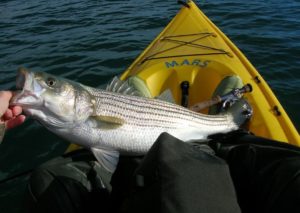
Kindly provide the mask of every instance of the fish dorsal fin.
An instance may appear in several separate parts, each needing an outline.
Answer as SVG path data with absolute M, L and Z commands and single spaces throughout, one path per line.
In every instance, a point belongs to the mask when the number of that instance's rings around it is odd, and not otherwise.
M 94 119 L 96 120 L 98 124 L 97 127 L 103 129 L 114 129 L 118 128 L 124 124 L 125 122 L 125 120 L 116 117 L 110 116 L 96 115 L 98 116 L 93 116 L 93 120 Z
M 141 96 L 138 90 L 137 90 L 132 86 L 127 82 L 129 81 L 124 81 L 120 80 L 116 75 L 111 82 L 107 85 L 106 90 L 107 91 L 114 92 L 122 94 L 137 96 Z
M 158 96 L 154 98 L 165 101 L 171 103 L 175 103 L 175 100 L 172 93 L 170 89 L 166 89 L 166 90 L 159 95 L 160 96 Z
M 119 152 L 110 150 L 101 149 L 95 148 L 91 148 L 91 150 L 98 161 L 105 169 L 112 173 L 114 172 L 118 163 L 119 159 Z

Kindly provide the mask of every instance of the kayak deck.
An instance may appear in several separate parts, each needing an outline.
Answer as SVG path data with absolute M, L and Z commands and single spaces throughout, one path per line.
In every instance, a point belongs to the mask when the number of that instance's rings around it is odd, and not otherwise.
M 241 78 L 244 84 L 250 83 L 253 88 L 253 92 L 245 95 L 245 97 L 253 108 L 254 113 L 249 123 L 247 128 L 256 135 L 275 140 L 286 142 L 300 146 L 300 139 L 297 131 L 283 108 L 272 91 L 262 77 L 253 66 L 241 52 L 199 9 L 191 0 L 186 8 L 184 6 L 168 25 L 122 75 L 122 80 L 132 76 L 136 76 L 143 80 L 148 87 L 152 96 L 156 96 L 168 89 L 170 89 L 177 103 L 180 103 L 181 97 L 180 83 L 184 81 L 188 81 L 190 85 L 189 90 L 189 106 L 202 101 L 210 99 L 217 86 L 225 76 L 237 75 Z

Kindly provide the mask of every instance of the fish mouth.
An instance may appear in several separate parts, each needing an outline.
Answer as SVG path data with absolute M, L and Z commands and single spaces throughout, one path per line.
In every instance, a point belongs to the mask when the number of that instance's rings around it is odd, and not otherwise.
M 18 91 L 15 91 L 13 97 L 10 102 L 10 105 L 16 105 L 24 107 L 27 106 L 33 106 L 40 105 L 41 103 L 41 99 L 35 91 L 36 87 L 42 87 L 35 81 L 34 77 L 34 73 L 28 71 L 27 69 L 23 68 L 19 68 L 16 80 L 16 87 Z

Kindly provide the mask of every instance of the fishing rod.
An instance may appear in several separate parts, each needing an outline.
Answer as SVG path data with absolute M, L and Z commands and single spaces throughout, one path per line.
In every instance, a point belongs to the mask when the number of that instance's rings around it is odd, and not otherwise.
M 245 93 L 253 92 L 251 91 L 253 90 L 251 84 L 247 84 L 241 88 L 236 88 L 224 95 L 220 96 L 218 95 L 209 100 L 198 103 L 190 107 L 190 110 L 197 112 L 201 111 L 203 109 L 207 108 L 216 104 L 222 103 L 222 108 L 225 109 L 232 105 L 237 101 L 242 98 Z

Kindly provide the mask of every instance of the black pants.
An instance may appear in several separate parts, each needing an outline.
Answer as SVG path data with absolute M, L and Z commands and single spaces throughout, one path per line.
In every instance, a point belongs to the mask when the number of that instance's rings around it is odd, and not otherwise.
M 76 152 L 62 158 L 55 159 L 38 168 L 31 176 L 28 189 L 26 207 L 31 212 L 86 212 L 95 207 L 100 212 L 170 212 L 174 213 L 205 212 L 209 213 L 218 212 L 241 212 L 245 213 L 249 212 L 292 212 L 300 207 L 300 149 L 290 145 L 256 137 L 242 132 L 234 132 L 229 134 L 214 136 L 208 144 L 210 148 L 201 144 L 192 144 L 183 143 L 170 135 L 162 134 L 146 156 L 136 157 L 121 157 L 116 171 L 109 182 L 110 174 L 99 166 L 89 151 Z
M 243 213 L 258 212 L 266 213 L 293 212 L 300 210 L 300 148 L 284 143 L 273 141 L 248 134 L 244 132 L 234 132 L 225 135 L 217 136 L 210 142 L 210 146 L 215 150 L 217 156 L 225 160 L 229 166 L 232 179 L 237 193 L 238 201 Z

